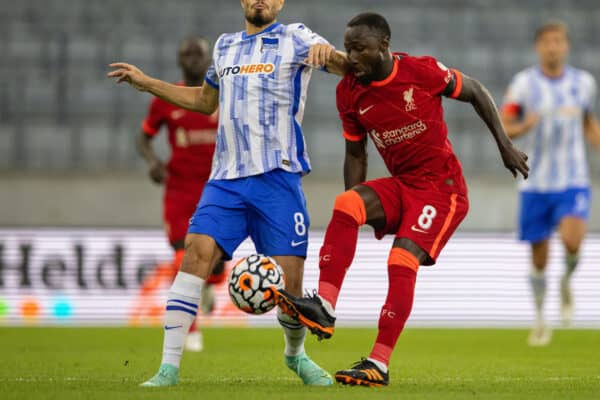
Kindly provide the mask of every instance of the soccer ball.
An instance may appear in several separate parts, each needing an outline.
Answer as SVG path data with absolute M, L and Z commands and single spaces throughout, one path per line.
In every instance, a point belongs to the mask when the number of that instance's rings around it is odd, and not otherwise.
M 230 274 L 228 281 L 228 290 L 233 303 L 240 309 L 245 312 L 252 314 L 263 314 L 275 307 L 274 294 L 274 290 L 284 289 L 285 283 L 283 269 L 272 258 L 258 254 L 253 254 L 241 260 L 235 265 Z

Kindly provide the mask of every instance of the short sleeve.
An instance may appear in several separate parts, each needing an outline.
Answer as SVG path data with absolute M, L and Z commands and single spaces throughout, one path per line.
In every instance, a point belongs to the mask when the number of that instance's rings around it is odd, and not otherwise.
M 206 73 L 205 78 L 205 82 L 214 88 L 218 90 L 219 88 L 219 82 L 218 69 L 216 64 L 217 62 L 217 53 L 222 41 L 223 36 L 220 36 L 216 42 L 213 50 L 212 59 L 211 63 Z
M 416 58 L 415 68 L 418 75 L 417 77 L 421 87 L 428 91 L 430 94 L 435 96 L 444 94 L 450 97 L 458 97 L 462 88 L 462 79 L 460 73 L 447 67 L 442 63 L 433 57 L 426 56 Z M 452 90 L 448 91 L 449 86 Z
M 219 89 L 218 76 L 216 70 L 215 65 L 213 60 L 210 65 L 205 76 L 205 79 L 206 83 L 216 89 Z
M 365 137 L 366 133 L 364 128 L 357 119 L 357 114 L 355 108 L 351 105 L 352 97 L 345 85 L 344 86 L 345 81 L 343 80 L 337 85 L 336 98 L 337 106 L 343 129 L 343 135 L 347 140 L 354 141 L 360 141 Z
M 161 100 L 155 97 L 150 104 L 148 113 L 146 117 L 142 123 L 142 129 L 146 135 L 151 136 L 155 136 L 159 131 L 161 126 L 164 122 L 164 114 L 162 110 Z
M 505 93 L 503 100 L 502 109 L 503 113 L 513 116 L 520 116 L 522 113 L 526 102 L 527 88 L 525 76 L 521 73 L 512 79 Z
M 328 41 L 302 24 L 292 24 L 288 26 L 292 33 L 293 40 L 294 44 L 295 52 L 296 59 L 304 60 L 308 55 L 309 50 L 313 45 L 318 44 L 329 44 Z
M 586 92 L 587 94 L 584 105 L 584 109 L 586 113 L 594 112 L 596 104 L 597 90 L 597 83 L 595 79 L 592 75 L 588 74 L 586 81 Z

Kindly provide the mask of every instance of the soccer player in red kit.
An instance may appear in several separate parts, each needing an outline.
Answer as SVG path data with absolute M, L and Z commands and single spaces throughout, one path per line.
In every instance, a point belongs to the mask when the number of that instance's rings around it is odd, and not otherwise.
M 207 115 L 188 111 L 173 105 L 159 98 L 153 98 L 147 117 L 143 121 L 138 143 L 138 149 L 149 165 L 149 175 L 153 182 L 165 185 L 163 217 L 168 240 L 175 252 L 175 257 L 172 263 L 159 265 L 152 275 L 147 278 L 142 287 L 142 293 L 147 293 L 154 290 L 166 279 L 170 284 L 178 271 L 184 254 L 184 243 L 188 227 L 188 223 L 195 210 L 210 173 L 218 123 L 217 114 Z M 207 41 L 201 38 L 192 37 L 184 40 L 180 45 L 178 53 L 178 61 L 185 80 L 177 84 L 184 86 L 201 86 L 211 60 L 211 52 Z M 171 157 L 166 165 L 155 153 L 152 146 L 152 141 L 164 124 L 168 129 L 168 140 L 171 150 Z M 191 326 L 186 343 L 186 350 L 199 351 L 203 348 L 201 335 L 195 323 Z M 221 283 L 225 278 L 223 263 L 219 264 L 211 277 L 207 280 L 207 284 Z M 213 301 L 211 289 L 204 291 L 202 305 L 205 312 L 210 311 Z
M 349 21 L 345 35 L 345 46 L 352 69 L 337 86 L 337 103 L 346 141 L 344 176 L 347 191 L 336 197 L 332 218 L 327 229 L 319 260 L 320 275 L 318 293 L 304 298 L 296 298 L 283 291 L 277 295 L 280 306 L 321 338 L 329 338 L 333 333 L 335 321 L 334 311 L 345 274 L 354 257 L 359 226 L 366 224 L 372 226 L 378 239 L 391 233 L 396 236 L 388 260 L 389 292 L 380 314 L 378 336 L 369 358 L 359 361 L 352 368 L 336 372 L 336 380 L 344 384 L 380 386 L 389 384 L 388 363 L 397 340 L 411 311 L 417 272 L 420 265 L 433 265 L 441 251 L 467 213 L 468 207 L 467 189 L 459 162 L 447 137 L 447 127 L 443 119 L 442 96 L 471 103 L 494 137 L 504 164 L 516 178 L 517 172 L 528 177 L 527 156 L 515 148 L 504 132 L 497 109 L 489 93 L 481 84 L 456 70 L 447 68 L 433 57 L 414 57 L 407 54 L 390 52 L 389 47 L 391 33 L 387 21 L 377 13 L 363 13 Z M 367 169 L 366 139 L 369 135 L 372 139 L 392 176 L 365 182 Z

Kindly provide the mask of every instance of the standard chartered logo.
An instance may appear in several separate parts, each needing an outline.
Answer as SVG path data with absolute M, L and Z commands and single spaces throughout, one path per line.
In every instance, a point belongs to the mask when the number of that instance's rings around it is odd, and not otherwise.
M 378 148 L 384 148 L 411 139 L 427 130 L 427 125 L 422 121 L 420 120 L 412 124 L 408 125 L 401 128 L 385 131 L 381 133 L 378 132 L 374 129 L 369 132 L 375 144 Z
M 187 130 L 179 126 L 175 132 L 175 143 L 177 147 L 185 148 L 191 145 L 208 144 L 215 143 L 216 139 L 216 130 L 212 129 L 207 129 Z
M 386 147 L 383 141 L 380 137 L 379 133 L 376 130 L 372 129 L 370 133 L 372 139 L 374 143 L 377 147 L 382 149 Z

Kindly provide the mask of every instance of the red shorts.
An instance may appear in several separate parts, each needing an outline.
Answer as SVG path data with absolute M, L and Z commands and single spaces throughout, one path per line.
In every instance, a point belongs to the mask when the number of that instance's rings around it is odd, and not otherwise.
M 172 183 L 170 182 L 166 184 L 163 202 L 163 215 L 165 230 L 170 244 L 184 240 L 187 234 L 189 221 L 195 211 L 205 184 L 202 180 L 201 182 Z
M 375 236 L 380 239 L 387 234 L 395 234 L 396 238 L 407 238 L 415 243 L 428 254 L 431 259 L 423 265 L 433 265 L 442 249 L 467 214 L 469 204 L 467 196 L 463 194 L 444 192 L 433 189 L 427 190 L 413 188 L 403 183 L 399 178 L 390 177 L 369 181 L 362 183 L 375 191 L 383 207 L 386 218 L 386 225 L 384 229 L 375 232 Z

